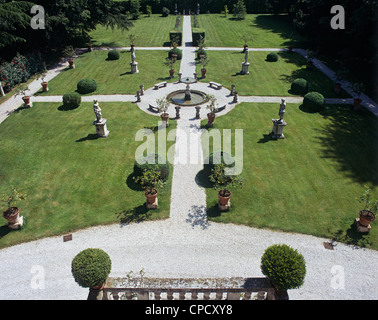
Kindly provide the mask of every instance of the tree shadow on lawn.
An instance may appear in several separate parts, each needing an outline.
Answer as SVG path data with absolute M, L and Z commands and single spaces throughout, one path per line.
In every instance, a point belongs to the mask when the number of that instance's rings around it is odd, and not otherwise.
M 149 209 L 148 210 L 146 206 L 147 205 L 143 204 L 136 207 L 130 209 L 126 209 L 120 212 L 116 213 L 116 215 L 120 222 L 121 226 L 130 224 L 131 223 L 135 222 L 137 223 L 142 222 L 147 220 L 151 217 L 151 213 Z
M 377 187 L 378 183 L 378 175 L 377 170 L 378 166 L 378 136 L 377 125 L 378 119 L 370 112 L 363 108 L 357 113 L 351 110 L 350 106 L 344 105 L 326 105 L 324 109 L 321 113 L 328 123 L 319 129 L 314 129 L 319 133 L 315 137 L 322 148 L 323 158 L 332 159 L 337 163 L 337 169 L 346 173 L 348 177 L 361 184 L 370 183 Z
M 332 241 L 335 241 L 347 244 L 349 246 L 350 246 L 355 249 L 359 249 L 368 247 L 372 246 L 373 242 L 369 239 L 367 234 L 357 232 L 356 228 L 354 223 L 350 225 L 350 228 L 345 231 L 343 230 L 337 230 L 339 231 L 333 233 L 332 236 Z

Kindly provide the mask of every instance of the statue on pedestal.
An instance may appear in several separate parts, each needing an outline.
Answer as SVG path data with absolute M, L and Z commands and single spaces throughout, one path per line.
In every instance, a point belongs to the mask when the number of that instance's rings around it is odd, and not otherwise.
M 282 123 L 285 113 L 286 105 L 286 101 L 282 97 L 279 111 L 279 114 L 278 114 L 280 118 L 278 122 L 281 123 Z
M 97 100 L 94 100 L 94 107 L 93 105 L 95 116 L 96 114 L 96 120 L 97 122 L 101 122 L 102 118 L 102 113 L 101 108 L 100 108 Z

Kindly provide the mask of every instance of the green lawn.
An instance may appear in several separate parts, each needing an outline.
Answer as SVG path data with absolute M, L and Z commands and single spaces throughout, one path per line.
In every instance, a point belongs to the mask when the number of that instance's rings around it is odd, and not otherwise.
M 145 15 L 141 15 L 140 19 L 132 21 L 134 25 L 130 30 L 122 32 L 122 31 L 118 29 L 112 30 L 100 25 L 97 26 L 96 30 L 90 33 L 91 41 L 94 46 L 123 47 L 130 47 L 129 34 L 134 34 L 137 38 L 134 44 L 138 47 L 157 47 L 168 46 L 170 45 L 169 32 L 174 29 L 176 18 L 173 14 L 163 18 L 160 14 L 154 14 L 149 17 Z
M 171 176 L 165 187 L 159 194 L 159 210 L 147 212 L 144 206 L 145 198 L 144 193 L 136 188 L 132 178 L 133 167 L 135 160 L 135 149 L 143 143 L 134 140 L 136 132 L 144 127 L 156 128 L 158 118 L 144 113 L 134 103 L 100 103 L 103 115 L 108 121 L 109 138 L 97 138 L 93 124 L 95 118 L 92 103 L 83 103 L 79 108 L 68 111 L 61 111 L 60 104 L 48 103 L 34 103 L 33 108 L 20 110 L 7 118 L 0 126 L 0 134 L 2 138 L 0 142 L 0 194 L 6 193 L 11 186 L 15 186 L 22 192 L 28 195 L 27 199 L 18 203 L 21 214 L 26 220 L 24 230 L 9 232 L 6 220 L 2 218 L 0 224 L 0 247 L 8 246 L 13 244 L 64 233 L 91 226 L 126 221 L 132 216 L 139 218 L 160 219 L 169 217 Z M 175 122 L 170 120 L 170 128 L 175 128 Z
M 228 212 L 220 213 L 217 207 L 217 194 L 206 181 L 206 175 L 203 171 L 199 176 L 206 188 L 209 220 L 220 222 L 242 224 L 256 227 L 277 229 L 290 232 L 296 232 L 337 239 L 346 242 L 378 249 L 378 229 L 374 221 L 369 235 L 363 237 L 355 233 L 351 226 L 362 207 L 355 198 L 361 195 L 364 183 L 372 186 L 376 197 L 378 189 L 377 168 L 377 119 L 367 111 L 359 114 L 350 111 L 349 106 L 328 106 L 323 114 L 304 112 L 301 107 L 295 104 L 287 104 L 285 119 L 288 125 L 284 129 L 286 140 L 270 140 L 269 135 L 272 129 L 271 119 L 278 113 L 278 104 L 262 104 L 242 103 L 224 117 L 215 118 L 215 129 L 243 129 L 244 164 L 242 175 L 244 184 L 242 189 L 231 188 L 232 194 L 231 201 L 232 209 Z
M 288 46 L 292 36 L 294 47 L 304 47 L 306 43 L 305 39 L 294 30 L 292 22 L 287 15 L 278 15 L 248 14 L 244 20 L 234 20 L 230 14 L 227 18 L 224 15 L 214 14 L 209 15 L 203 14 L 197 17 L 200 27 L 206 31 L 206 37 L 205 39 L 207 47 L 243 47 L 244 43 L 241 36 L 245 35 L 252 36 L 253 41 L 248 41 L 249 47 L 262 48 L 283 48 Z
M 78 82 L 84 78 L 89 78 L 93 79 L 97 82 L 98 86 L 97 90 L 89 95 L 102 94 L 135 94 L 139 89 L 139 84 L 144 84 L 146 90 L 158 82 L 165 81 L 172 82 L 177 81 L 178 70 L 174 79 L 170 79 L 169 74 L 169 68 L 163 64 L 168 54 L 168 48 L 167 51 L 136 50 L 136 60 L 138 64 L 139 73 L 131 74 L 131 69 L 130 65 L 131 59 L 130 51 L 120 51 L 120 60 L 107 60 L 108 51 L 104 50 L 86 53 L 78 57 L 75 61 L 75 69 L 66 69 L 49 82 L 49 92 L 44 93 L 38 92 L 41 95 L 62 95 L 66 93 L 76 91 Z M 177 71 L 180 67 L 180 60 L 174 65 Z
M 341 98 L 350 96 L 344 91 L 337 96 L 333 91 L 333 82 L 320 71 L 315 68 L 311 70 L 306 70 L 307 60 L 295 52 L 291 53 L 287 52 L 278 52 L 279 60 L 276 62 L 270 62 L 266 61 L 266 57 L 269 52 L 249 52 L 248 62 L 250 63 L 249 69 L 250 75 L 244 75 L 240 74 L 244 60 L 244 54 L 238 51 L 213 51 L 207 50 L 207 54 L 209 59 L 209 63 L 206 68 L 207 72 L 205 79 L 200 79 L 201 82 L 205 82 L 214 81 L 220 83 L 224 86 L 230 88 L 233 83 L 237 92 L 242 95 L 291 96 L 290 90 L 292 81 L 297 78 L 305 78 L 309 83 L 309 91 L 318 91 L 328 98 Z M 201 65 L 197 64 L 197 73 L 201 76 Z

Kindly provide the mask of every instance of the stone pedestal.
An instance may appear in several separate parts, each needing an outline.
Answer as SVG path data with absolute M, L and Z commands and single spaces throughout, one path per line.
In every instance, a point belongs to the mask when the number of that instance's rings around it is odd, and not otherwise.
M 156 196 L 155 202 L 150 204 L 150 202 L 149 204 L 146 200 L 146 205 L 147 209 L 157 209 L 158 207 L 158 199 Z
M 360 223 L 360 219 L 358 218 L 356 218 L 354 222 L 354 226 L 356 227 L 357 232 L 361 233 L 365 233 L 366 234 L 370 232 L 371 228 L 371 227 L 369 224 L 368 226 L 364 226 Z
M 242 69 L 241 74 L 247 75 L 249 74 L 249 70 L 248 70 L 250 63 L 246 62 L 243 62 L 242 65 Z
M 138 62 L 132 62 L 131 64 L 130 62 L 131 69 L 131 73 L 139 73 L 138 66 Z
M 273 128 L 271 134 L 272 138 L 275 139 L 285 139 L 285 137 L 283 134 L 284 127 L 288 124 L 283 120 L 281 121 L 278 119 L 272 119 L 273 124 Z
M 18 230 L 22 228 L 24 222 L 24 218 L 23 216 L 19 216 L 17 220 L 11 223 L 8 223 L 8 228 L 12 230 Z
M 101 119 L 101 121 L 94 120 L 93 125 L 95 125 L 96 129 L 96 134 L 97 132 L 98 137 L 102 137 L 104 138 L 108 137 L 109 133 L 109 132 L 106 125 L 107 119 Z
M 219 201 L 218 202 L 218 208 L 222 211 L 228 211 L 230 208 L 231 206 L 230 201 L 229 199 L 226 205 L 221 205 Z

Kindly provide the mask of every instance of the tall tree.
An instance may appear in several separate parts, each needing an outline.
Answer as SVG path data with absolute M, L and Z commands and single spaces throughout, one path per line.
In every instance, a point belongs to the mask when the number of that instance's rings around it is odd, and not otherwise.
M 233 13 L 233 17 L 238 20 L 242 20 L 245 19 L 246 13 L 247 15 L 246 7 L 243 0 L 238 0 L 238 1 L 235 5 L 234 3 Z

